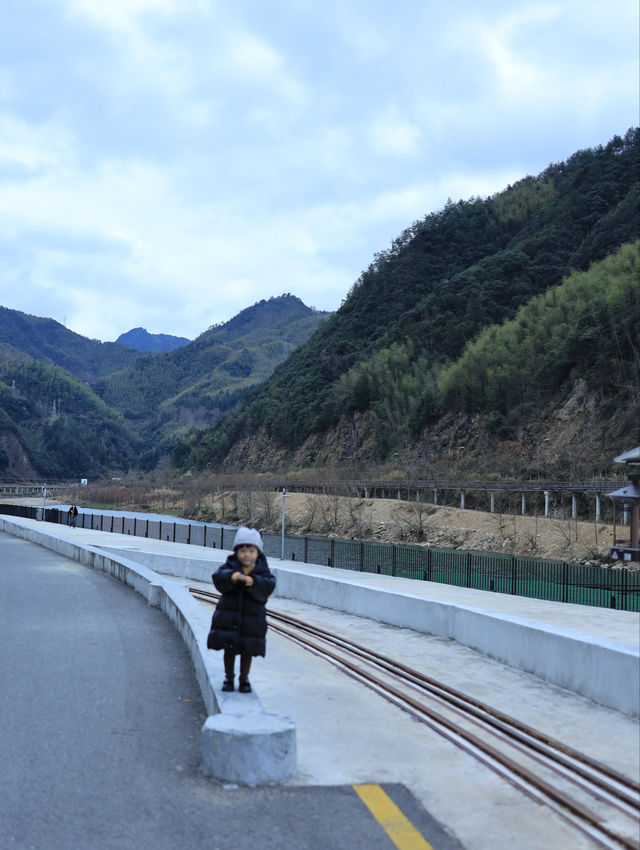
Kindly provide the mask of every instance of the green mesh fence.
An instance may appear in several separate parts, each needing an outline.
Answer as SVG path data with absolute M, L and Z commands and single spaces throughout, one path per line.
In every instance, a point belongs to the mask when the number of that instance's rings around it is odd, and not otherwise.
M 640 612 L 640 571 L 621 567 L 606 569 L 600 567 L 491 553 L 430 548 L 419 546 L 308 536 L 284 535 L 284 559 L 355 571 L 386 575 L 540 599 Z M 232 546 L 236 528 L 231 526 L 169 522 L 81 512 L 77 522 L 80 527 L 229 550 Z M 60 523 L 66 523 L 67 513 L 58 509 L 16 505 L 0 505 L 0 513 Z M 263 537 L 267 557 L 280 558 L 282 551 L 282 535 L 265 533 Z

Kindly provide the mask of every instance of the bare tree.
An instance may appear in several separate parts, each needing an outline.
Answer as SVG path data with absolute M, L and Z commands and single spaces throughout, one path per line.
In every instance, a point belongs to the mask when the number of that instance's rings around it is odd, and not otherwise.
M 421 542 L 427 539 L 429 528 L 428 517 L 434 514 L 437 509 L 433 505 L 423 502 L 411 502 L 406 504 L 405 510 L 396 521 L 399 537 L 404 540 L 412 542 Z
M 324 494 L 318 498 L 318 506 L 320 511 L 322 522 L 322 532 L 334 533 L 339 524 L 340 504 L 340 498 L 335 491 L 332 495 Z
M 238 519 L 243 523 L 247 524 L 255 522 L 254 517 L 255 510 L 253 489 L 251 485 L 247 485 L 241 489 L 237 496 L 237 507 Z
M 256 493 L 254 501 L 255 511 L 255 524 L 268 529 L 274 527 L 277 521 L 278 516 L 277 503 L 277 498 L 275 492 L 261 490 Z
M 347 506 L 350 524 L 349 533 L 353 538 L 362 539 L 372 536 L 372 522 L 365 509 L 367 505 L 366 500 L 350 498 L 347 501 Z
M 305 501 L 305 523 L 304 532 L 314 532 L 315 530 L 316 515 L 319 508 L 319 498 L 312 495 L 308 495 Z

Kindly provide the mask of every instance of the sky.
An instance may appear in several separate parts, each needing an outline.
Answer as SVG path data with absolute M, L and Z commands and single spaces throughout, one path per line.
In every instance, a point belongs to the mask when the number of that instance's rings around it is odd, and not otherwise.
M 638 125 L 638 5 L 636 0 L 564 0 L 541 2 L 513 0 L 269 0 L 3 0 L 0 33 L 0 306 L 55 319 L 83 336 L 107 341 L 134 327 L 191 338 L 260 300 L 290 292 L 317 309 L 337 310 L 363 269 L 407 227 L 452 200 L 486 197 L 582 148 L 600 145 Z

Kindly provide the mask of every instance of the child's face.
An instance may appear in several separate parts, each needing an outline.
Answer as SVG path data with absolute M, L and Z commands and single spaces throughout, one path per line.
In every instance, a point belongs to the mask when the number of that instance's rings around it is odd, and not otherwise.
M 256 546 L 243 544 L 237 547 L 236 554 L 238 560 L 242 566 L 249 566 L 255 563 L 260 552 Z

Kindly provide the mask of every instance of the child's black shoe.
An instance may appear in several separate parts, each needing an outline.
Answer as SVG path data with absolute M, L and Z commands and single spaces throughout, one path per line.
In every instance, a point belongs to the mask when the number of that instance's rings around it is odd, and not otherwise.
M 239 689 L 238 687 L 239 692 L 244 693 L 248 693 L 252 691 L 252 689 L 249 681 L 248 680 L 244 680 L 239 683 Z
M 225 678 L 222 687 L 222 691 L 229 692 L 234 691 L 234 684 L 233 679 Z M 240 690 L 242 690 L 242 683 L 240 686 Z

